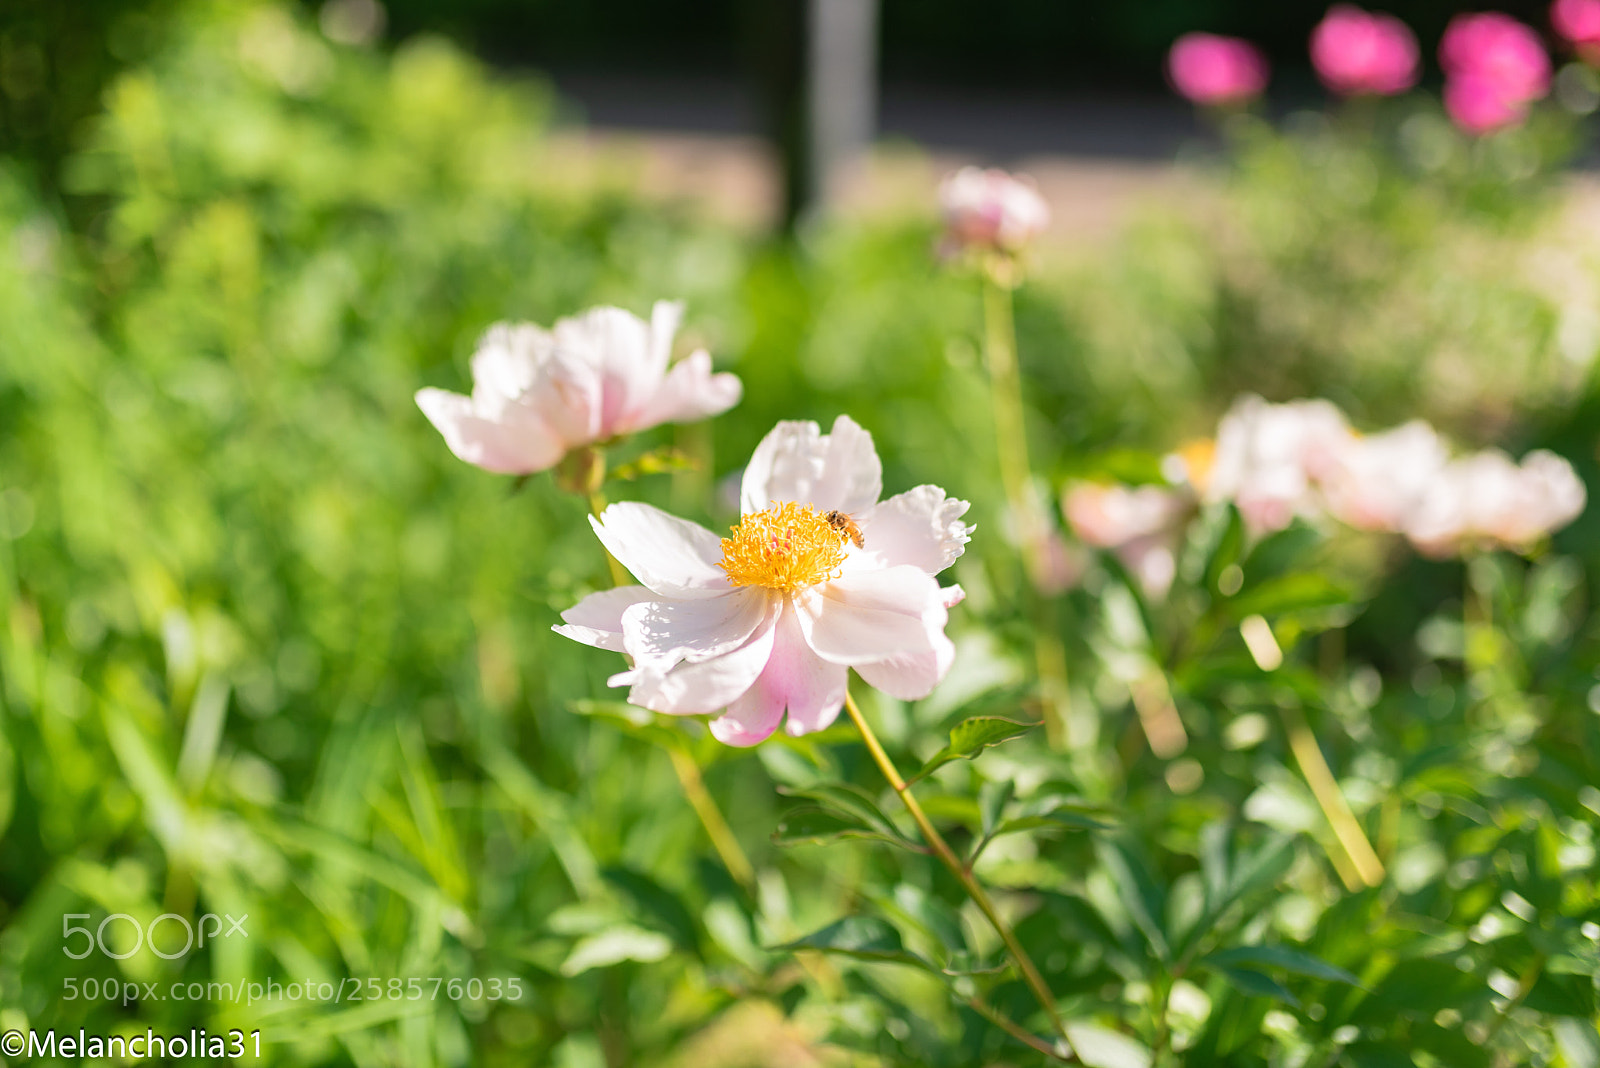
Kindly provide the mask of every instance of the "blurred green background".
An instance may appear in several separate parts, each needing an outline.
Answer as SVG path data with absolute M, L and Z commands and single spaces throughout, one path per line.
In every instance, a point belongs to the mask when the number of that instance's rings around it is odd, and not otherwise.
M 950 724 L 975 712 L 1037 716 L 1021 571 L 1004 537 L 973 280 L 936 262 L 933 216 L 823 224 L 784 241 L 627 193 L 555 187 L 554 94 L 538 79 L 498 75 L 425 27 L 489 34 L 513 17 L 585 40 L 599 30 L 548 7 L 393 5 L 393 45 L 341 45 L 303 8 L 240 1 L 97 3 L 13 8 L 0 19 L 0 698 L 0 1028 L 263 1030 L 270 1064 L 594 1065 L 1037 1064 L 918 967 L 773 949 L 849 914 L 883 915 L 920 955 L 961 943 L 980 961 L 995 948 L 946 875 L 875 840 L 811 843 L 785 794 L 837 778 L 879 795 L 877 775 L 845 728 L 747 751 L 718 748 L 699 725 L 638 715 L 603 685 L 616 659 L 551 635 L 557 613 L 608 580 L 581 503 L 539 476 L 520 488 L 454 460 L 411 401 L 420 385 L 465 389 L 473 342 L 496 319 L 552 320 L 596 304 L 686 300 L 686 334 L 745 380 L 745 401 L 723 419 L 646 435 L 695 456 L 699 468 L 613 488 L 719 528 L 732 520 L 724 484 L 776 419 L 852 416 L 874 433 L 890 494 L 929 481 L 971 501 L 978 534 L 954 573 L 971 595 L 952 620 L 960 658 L 947 684 L 913 708 L 868 693 L 867 710 L 908 768 L 942 747 Z M 1593 508 L 1539 557 L 1427 563 L 1379 540 L 1330 538 L 1300 526 L 1248 553 L 1217 514 L 1196 526 L 1184 583 L 1169 606 L 1144 605 L 1104 559 L 1047 612 L 1067 644 L 1073 713 L 1066 740 L 1030 735 L 928 780 L 928 809 L 975 840 L 1005 806 L 1066 798 L 1084 818 L 1001 838 L 978 869 L 1006 898 L 1098 1063 L 1286 1065 L 1595 1065 L 1600 638 L 1589 611 L 1600 563 Z M 1034 464 L 1053 490 L 1073 476 L 1152 478 L 1161 452 L 1208 433 L 1237 392 L 1332 397 L 1368 430 L 1423 414 L 1468 443 L 1556 447 L 1595 483 L 1600 285 L 1561 165 L 1582 143 L 1576 121 L 1553 109 L 1492 145 L 1465 142 L 1424 95 L 1366 117 L 1297 115 L 1278 131 L 1241 119 L 1200 169 L 1205 211 L 1148 210 L 1116 242 L 1051 254 L 1016 299 Z M 525 995 L 342 1003 L 68 999 L 66 980 L 250 982 L 409 977 L 520 979 Z M 1277 723 L 1304 715 L 1391 871 L 1383 887 L 1347 892 L 1326 859 L 1327 838 Z M 178 958 L 63 955 L 62 916 L 249 914 L 249 934 Z M 742 887 L 721 867 L 662 749 L 690 750 L 760 876 Z M 1143 749 L 1128 683 L 1148 661 L 1169 677 L 1192 742 L 1176 762 Z M 1248 606 L 1273 618 L 1292 656 L 1283 675 L 1263 676 L 1228 627 Z M 1291 955 L 1235 959 L 1260 969 L 1178 967 L 1184 938 L 1199 955 L 1268 943 L 1311 954 L 1362 978 L 1345 987 Z M 979 972 L 991 1000 L 1024 1019 L 1027 991 Z M 886 5 L 886 24 L 931 19 L 929 9 Z M 1250 581 L 1221 594 L 1215 573 L 1235 561 Z M 1313 589 L 1278 580 L 1300 570 L 1327 577 Z

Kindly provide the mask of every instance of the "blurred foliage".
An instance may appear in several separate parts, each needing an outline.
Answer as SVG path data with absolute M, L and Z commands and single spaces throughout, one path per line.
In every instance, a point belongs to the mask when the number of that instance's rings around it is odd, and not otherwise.
M 1047 610 L 1068 644 L 1071 704 L 1061 747 L 994 721 L 1037 719 L 1030 626 L 997 486 L 973 282 L 934 264 L 928 225 L 826 229 L 799 247 L 769 246 L 618 195 L 562 196 L 540 185 L 550 94 L 534 83 L 497 81 L 437 39 L 414 39 L 390 56 L 332 43 L 295 12 L 256 3 L 205 3 L 168 25 L 159 53 L 118 78 L 56 201 L 8 164 L 0 188 L 0 549 L 0 1026 L 114 1031 L 262 1028 L 274 1063 L 644 1065 L 1043 1063 L 985 1015 L 1046 1027 L 956 882 L 925 855 L 847 726 L 742 752 L 716 746 L 700 725 L 631 710 L 603 685 L 615 662 L 549 634 L 557 612 L 607 580 L 581 505 L 538 476 L 520 489 L 453 460 L 410 400 L 419 384 L 462 386 L 475 337 L 496 318 L 548 321 L 598 302 L 688 301 L 688 333 L 744 376 L 746 402 L 713 425 L 662 430 L 635 448 L 678 447 L 699 469 L 642 477 L 626 490 L 711 524 L 728 521 L 727 477 L 776 419 L 852 415 L 876 435 L 890 492 L 931 480 L 972 501 L 980 532 L 954 572 L 970 594 L 953 623 L 958 663 L 934 697 L 910 706 L 871 694 L 865 706 L 903 770 L 929 767 L 918 794 L 1001 903 L 1050 981 L 1083 1062 L 1095 1065 L 1595 1065 L 1600 635 L 1588 610 L 1600 566 L 1589 518 L 1534 561 L 1485 556 L 1465 566 L 1402 560 L 1393 545 L 1297 527 L 1252 547 L 1225 509 L 1192 523 L 1169 599 L 1151 605 L 1107 556 Z M 1033 454 L 1052 485 L 1084 469 L 1156 470 L 1160 450 L 1204 429 L 1238 384 L 1330 393 L 1362 415 L 1424 411 L 1563 445 L 1593 479 L 1593 401 L 1559 358 L 1562 304 L 1494 268 L 1540 231 L 1521 187 L 1546 171 L 1500 173 L 1489 146 L 1427 174 L 1369 159 L 1323 127 L 1281 141 L 1253 132 L 1220 201 L 1226 241 L 1201 225 L 1156 219 L 1100 263 L 1056 268 L 1017 295 Z M 338 982 L 347 978 L 484 980 L 484 991 L 339 1003 L 67 999 L 66 981 Z M 248 914 L 249 935 L 177 957 L 63 956 L 62 916 Z M 1293 745 L 1311 731 L 1389 873 L 1379 886 L 1354 891 Z M 719 863 L 662 749 L 692 753 L 758 873 L 743 887 Z M 1152 694 L 1170 701 L 1186 732 L 1184 750 L 1158 759 L 1144 739 Z M 1261 617 L 1284 657 L 1266 670 L 1239 631 Z M 1404 371 L 1438 350 L 1451 352 L 1452 388 Z M 524 996 L 492 1000 L 487 981 L 514 977 Z

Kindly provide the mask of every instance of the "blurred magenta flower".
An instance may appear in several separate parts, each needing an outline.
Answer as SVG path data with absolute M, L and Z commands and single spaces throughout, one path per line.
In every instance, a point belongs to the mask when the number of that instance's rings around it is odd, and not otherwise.
M 946 177 L 939 187 L 939 199 L 946 226 L 946 243 L 950 251 L 991 250 L 1011 254 L 1018 253 L 1050 224 L 1050 209 L 1030 178 L 1012 175 L 1002 170 L 967 166 Z
M 1482 134 L 1520 122 L 1526 116 L 1528 105 L 1548 93 L 1551 75 L 1551 62 L 1537 34 L 1529 27 L 1504 14 L 1493 12 L 1456 16 L 1446 28 L 1438 53 L 1447 77 L 1443 103 L 1454 122 L 1470 133 Z
M 1196 104 L 1211 106 L 1243 103 L 1260 95 L 1266 88 L 1270 71 L 1266 58 L 1253 44 L 1241 39 L 1199 32 L 1182 35 L 1171 47 L 1167 60 L 1167 74 L 1172 85 L 1181 94 Z
M 1580 55 L 1590 52 L 1596 46 L 1600 46 L 1600 0 L 1555 0 L 1550 9 L 1551 24 L 1556 33 L 1579 50 Z
M 548 331 L 529 323 L 499 323 L 487 330 L 472 359 L 473 391 L 470 397 L 434 388 L 418 390 L 415 401 L 459 459 L 496 473 L 527 474 L 554 467 L 568 451 L 665 423 L 696 420 L 724 412 L 738 402 L 743 387 L 733 374 L 712 374 L 710 354 L 700 349 L 668 369 L 672 343 L 683 309 L 681 302 L 656 302 L 649 323 L 618 307 L 597 307 L 579 317 L 560 320 Z
M 1370 13 L 1349 4 L 1338 4 L 1331 8 L 1311 34 L 1310 56 L 1318 76 L 1330 90 L 1343 95 L 1395 95 L 1415 86 L 1420 73 L 1419 52 L 1415 37 L 1406 24 L 1391 15 Z
M 591 522 L 604 546 L 643 584 L 595 593 L 564 613 L 557 632 L 585 644 L 628 654 L 633 667 L 611 678 L 611 686 L 629 686 L 628 702 L 666 714 L 721 714 L 709 724 L 713 735 L 728 745 L 751 746 L 769 737 L 786 717 L 791 736 L 814 732 L 831 724 L 842 707 L 850 667 L 871 685 L 904 701 L 925 697 L 948 672 L 955 648 L 944 632 L 950 608 L 964 597 L 959 586 L 941 587 L 934 577 L 961 556 L 972 529 L 960 521 L 968 502 L 950 499 L 941 488 L 926 484 L 880 502 L 882 467 L 868 432 L 841 415 L 828 435 L 812 422 L 781 422 L 759 444 L 743 476 L 740 521 L 727 539 L 643 503 L 616 503 Z

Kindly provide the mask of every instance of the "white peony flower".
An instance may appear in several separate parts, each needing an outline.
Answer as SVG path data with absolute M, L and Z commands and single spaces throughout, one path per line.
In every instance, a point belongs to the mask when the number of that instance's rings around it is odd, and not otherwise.
M 1422 420 L 1414 420 L 1389 431 L 1364 437 L 1352 437 L 1321 482 L 1328 510 L 1337 519 L 1359 530 L 1400 532 L 1450 459 L 1448 448 L 1431 425 Z
M 987 249 L 1013 254 L 1019 252 L 1050 224 L 1049 207 L 1030 179 L 1015 177 L 1001 170 L 968 166 L 946 177 L 940 185 L 939 198 L 946 224 L 948 240 L 958 249 Z
M 668 369 L 672 342 L 684 308 L 680 302 L 657 302 L 649 322 L 617 307 L 597 307 L 576 318 L 561 319 L 549 332 L 531 323 L 498 323 L 485 333 L 472 359 L 473 394 L 469 397 L 430 387 L 417 391 L 416 402 L 458 458 L 495 473 L 527 474 L 553 467 L 570 450 L 665 423 L 700 419 L 726 411 L 739 401 L 742 387 L 736 375 L 712 373 L 710 355 L 701 349 Z
M 1541 449 L 1528 454 L 1519 465 L 1499 450 L 1486 450 L 1451 462 L 1439 473 L 1404 524 L 1405 532 L 1421 552 L 1438 558 L 1476 547 L 1495 546 L 1524 549 L 1576 518 L 1584 508 L 1587 491 L 1569 463 L 1559 456 Z
M 848 668 L 893 697 L 909 700 L 926 696 L 948 671 L 955 652 L 944 632 L 949 609 L 964 596 L 959 586 L 941 587 L 934 577 L 961 556 L 972 529 L 960 521 L 968 505 L 927 484 L 880 502 L 881 466 L 869 434 L 843 415 L 826 435 L 812 422 L 782 422 L 760 442 L 744 474 L 741 493 L 742 520 L 727 539 L 642 503 L 613 504 L 592 524 L 604 545 L 642 584 L 594 594 L 564 613 L 557 632 L 589 645 L 629 654 L 634 666 L 609 680 L 612 686 L 628 685 L 630 703 L 668 714 L 722 714 L 711 722 L 712 733 L 726 744 L 749 746 L 770 736 L 787 714 L 786 730 L 796 736 L 829 726 L 843 705 Z
M 1207 501 L 1233 500 L 1251 533 L 1268 533 L 1286 528 L 1296 516 L 1313 517 L 1322 509 L 1316 483 L 1334 471 L 1353 437 L 1342 413 L 1331 403 L 1320 399 L 1273 405 L 1252 394 L 1237 401 L 1219 425 L 1214 461 L 1205 480 L 1204 491 Z

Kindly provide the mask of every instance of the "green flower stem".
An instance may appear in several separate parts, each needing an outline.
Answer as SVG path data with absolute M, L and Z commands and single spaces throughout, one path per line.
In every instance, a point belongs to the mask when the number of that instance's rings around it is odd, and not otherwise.
M 675 747 L 668 750 L 672 765 L 686 798 L 697 815 L 713 846 L 731 876 L 747 891 L 754 892 L 757 883 L 753 866 L 706 786 L 697 764 L 686 748 Z M 609 550 L 604 550 L 615 586 L 632 584 L 631 576 Z M 598 518 L 608 503 L 598 484 L 588 488 L 587 495 L 591 514 Z M 603 483 L 603 469 L 598 482 Z
M 983 292 L 985 331 L 985 352 L 1002 486 L 1017 528 L 1030 586 L 1043 579 L 1045 543 L 1049 527 L 1034 491 L 1026 437 L 1025 409 L 1017 351 L 1011 290 L 1002 276 L 1011 272 L 994 263 L 984 271 Z M 1043 720 L 1052 746 L 1067 747 L 1069 694 L 1065 650 L 1047 617 L 1046 604 L 1033 588 L 1029 598 L 1033 605 L 1036 672 L 1039 678 Z
M 1039 971 L 1008 925 L 1000 916 L 987 892 L 956 855 L 928 818 L 870 727 L 847 689 L 844 706 L 863 738 L 865 745 L 885 778 L 898 795 L 918 826 L 926 842 L 961 884 L 998 933 L 1028 985 L 1049 1017 L 1064 1049 L 1070 1053 L 1071 1046 L 1053 998 Z
M 1384 867 L 1343 795 L 1316 739 L 1297 707 L 1283 707 L 1282 713 L 1290 744 L 1303 775 L 1353 870 L 1354 881 L 1342 865 L 1335 864 L 1351 891 L 1361 890 L 1361 885 L 1348 885 L 1354 882 L 1370 887 L 1379 886 L 1385 877 Z

